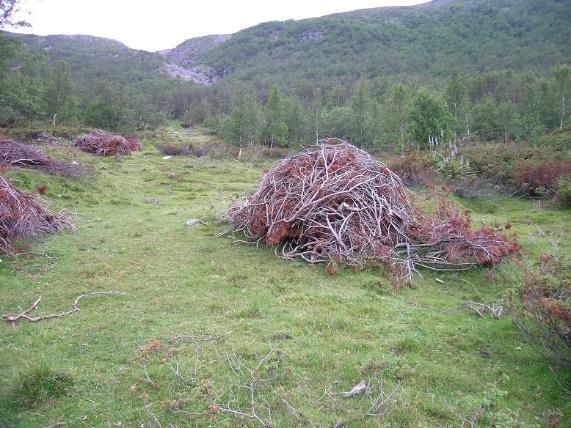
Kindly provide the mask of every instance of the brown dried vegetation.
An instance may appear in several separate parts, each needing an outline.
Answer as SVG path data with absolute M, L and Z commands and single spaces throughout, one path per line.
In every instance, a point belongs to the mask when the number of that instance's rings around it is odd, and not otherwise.
M 8 168 L 13 167 L 17 167 L 35 169 L 41 170 L 54 175 L 58 175 L 76 178 L 80 178 L 83 173 L 82 167 L 77 163 L 69 163 L 53 159 L 45 154 L 40 150 L 25 144 L 10 140 L 6 140 L 0 139 L 0 166 Z
M 497 264 L 502 258 L 519 250 L 519 246 L 515 240 L 488 228 L 472 231 L 468 213 L 462 213 L 445 200 L 441 202 L 435 215 L 428 214 L 410 204 L 402 180 L 384 165 L 365 152 L 347 143 L 333 144 L 325 140 L 323 144 L 281 161 L 263 175 L 255 193 L 238 200 L 227 214 L 231 234 L 243 233 L 248 240 L 265 243 L 276 248 L 284 259 L 302 258 L 310 263 L 330 262 L 331 270 L 340 262 L 353 266 L 361 267 L 373 260 L 386 262 L 400 281 L 412 282 L 412 276 L 418 266 L 436 270 L 463 270 L 479 265 Z
M 75 142 L 75 146 L 81 150 L 98 156 L 106 156 L 125 155 L 135 151 L 141 150 L 142 147 L 136 138 L 127 138 L 118 134 L 114 134 L 104 131 L 98 130 L 91 133 L 80 136 Z
M 33 195 L 21 191 L 15 188 L 2 177 L 0 177 L 0 253 L 10 255 L 14 255 L 16 251 L 13 246 L 14 240 L 21 238 L 32 238 L 37 237 L 67 229 L 73 230 L 74 226 L 69 222 L 63 213 L 53 213 L 39 203 Z

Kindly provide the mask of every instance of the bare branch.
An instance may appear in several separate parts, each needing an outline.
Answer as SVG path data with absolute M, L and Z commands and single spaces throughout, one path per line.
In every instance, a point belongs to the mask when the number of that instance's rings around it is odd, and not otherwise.
M 41 300 L 41 295 L 29 309 L 17 315 L 11 315 L 5 314 L 0 316 L 0 319 L 7 322 L 16 322 L 21 320 L 25 320 L 31 322 L 36 322 L 55 318 L 59 318 L 70 315 L 76 312 L 80 311 L 79 304 L 82 299 L 90 296 L 103 295 L 124 295 L 127 293 L 114 291 L 107 292 L 92 292 L 78 296 L 73 303 L 71 309 L 67 311 L 59 313 L 43 315 L 35 317 L 31 317 L 26 314 L 37 308 L 38 305 Z

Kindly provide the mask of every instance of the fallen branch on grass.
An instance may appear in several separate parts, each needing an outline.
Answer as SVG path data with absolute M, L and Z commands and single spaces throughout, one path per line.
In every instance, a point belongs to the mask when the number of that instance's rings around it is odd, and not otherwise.
M 35 317 L 31 317 L 27 314 L 36 308 L 41 300 L 41 296 L 34 302 L 32 306 L 23 312 L 17 315 L 10 315 L 6 314 L 0 316 L 0 319 L 7 322 L 16 322 L 21 320 L 25 320 L 31 322 L 35 322 L 55 318 L 59 318 L 70 315 L 76 312 L 80 311 L 79 304 L 82 299 L 90 296 L 99 295 L 124 295 L 127 293 L 114 291 L 107 292 L 92 292 L 78 296 L 73 303 L 71 309 L 67 311 L 59 313 L 43 315 Z
M 340 395 L 344 397 L 349 398 L 353 397 L 357 395 L 364 394 L 368 395 L 371 393 L 370 384 L 364 380 L 361 380 L 358 384 L 353 387 L 350 391 L 342 392 L 337 392 L 329 393 L 329 395 Z
M 486 313 L 490 313 L 494 319 L 501 319 L 504 314 L 504 305 L 496 304 L 487 305 L 482 303 L 467 301 L 464 306 L 469 309 L 474 310 L 477 314 L 479 316 L 484 319 Z
M 257 391 L 257 387 L 259 383 L 267 382 L 270 379 L 263 379 L 258 377 L 259 372 L 269 359 L 271 355 L 275 352 L 275 348 L 270 348 L 270 350 L 264 357 L 259 360 L 257 365 L 253 368 L 246 366 L 233 352 L 233 361 L 227 354 L 227 358 L 231 369 L 236 376 L 245 375 L 249 378 L 246 385 L 238 385 L 238 389 L 244 389 L 250 392 L 250 408 L 248 413 L 230 407 L 230 405 L 224 406 L 219 405 L 213 402 L 211 408 L 217 409 L 217 411 L 239 417 L 255 420 L 264 428 L 270 426 L 256 412 L 258 405 L 256 401 Z M 271 423 L 271 411 L 268 405 L 268 417 Z
M 193 335 L 175 336 L 169 340 L 169 343 L 174 344 L 181 342 L 205 342 L 212 341 L 216 342 L 224 340 L 224 339 L 233 332 L 231 331 L 223 335 Z
M 374 402 L 365 415 L 372 417 L 382 416 L 386 416 L 392 412 L 396 407 L 396 401 L 393 397 L 395 393 L 395 389 L 388 395 L 384 392 L 383 381 L 381 380 L 379 388 L 380 388 L 380 392 Z

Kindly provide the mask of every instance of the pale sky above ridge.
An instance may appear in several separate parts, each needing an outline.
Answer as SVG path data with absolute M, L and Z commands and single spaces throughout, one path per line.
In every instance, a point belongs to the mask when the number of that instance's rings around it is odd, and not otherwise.
M 151 1 L 143 0 L 23 0 L 17 18 L 23 19 L 32 24 L 31 28 L 5 30 L 45 35 L 52 34 L 83 34 L 114 39 L 123 43 L 132 48 L 153 51 L 172 48 L 189 38 L 212 34 L 230 34 L 259 23 L 274 20 L 300 19 L 359 9 L 386 6 L 405 6 L 427 2 L 422 0 L 294 0 L 282 1 L 244 0 L 240 1 L 224 0 L 206 0 L 194 1 L 172 0 Z

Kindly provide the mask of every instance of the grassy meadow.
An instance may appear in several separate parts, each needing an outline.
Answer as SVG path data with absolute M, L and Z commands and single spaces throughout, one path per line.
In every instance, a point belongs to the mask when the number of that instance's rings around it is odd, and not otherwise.
M 41 185 L 47 185 L 46 201 L 54 209 L 65 209 L 75 215 L 76 233 L 61 233 L 38 242 L 32 250 L 47 256 L 24 255 L 0 261 L 0 314 L 16 314 L 28 308 L 40 295 L 42 299 L 33 315 L 67 311 L 78 295 L 93 291 L 119 291 L 126 295 L 90 296 L 80 302 L 81 311 L 70 316 L 33 323 L 0 323 L 0 426 L 39 427 L 63 423 L 67 426 L 293 426 L 471 426 L 545 426 L 561 417 L 561 426 L 571 426 L 571 403 L 564 390 L 571 382 L 571 375 L 543 357 L 523 339 L 509 317 L 483 319 L 464 306 L 466 301 L 506 304 L 509 292 L 519 287 L 519 271 L 508 262 L 490 269 L 437 275 L 423 270 L 414 288 L 394 289 L 383 269 L 341 270 L 335 275 L 326 274 L 323 267 L 281 260 L 268 248 L 236 243 L 219 235 L 225 228 L 219 217 L 237 195 L 250 191 L 270 161 L 214 160 L 208 157 L 173 157 L 165 159 L 155 146 L 158 141 L 188 141 L 187 131 L 170 128 L 142 140 L 144 150 L 121 158 L 96 158 L 76 153 L 72 155 L 93 167 L 89 178 L 79 181 L 16 168 L 7 175 L 21 188 L 30 191 Z M 560 252 L 571 253 L 571 213 L 531 201 L 498 196 L 484 200 L 455 200 L 472 211 L 473 222 L 510 223 L 523 246 L 523 258 L 530 263 L 551 246 L 537 231 L 536 225 L 560 243 Z M 351 396 L 342 395 L 364 380 L 368 385 L 367 393 Z M 191 134 L 190 141 L 206 144 L 207 136 Z M 187 219 L 200 219 L 206 224 L 186 225 Z

